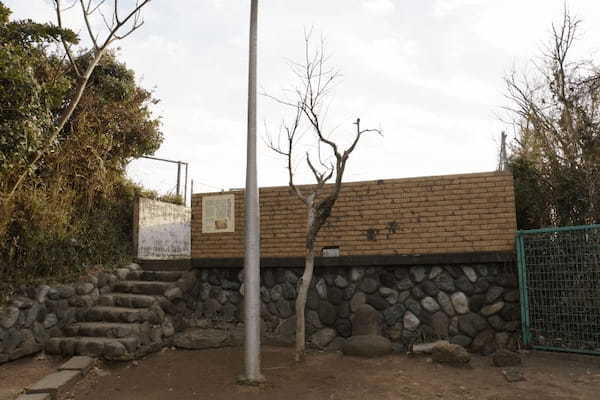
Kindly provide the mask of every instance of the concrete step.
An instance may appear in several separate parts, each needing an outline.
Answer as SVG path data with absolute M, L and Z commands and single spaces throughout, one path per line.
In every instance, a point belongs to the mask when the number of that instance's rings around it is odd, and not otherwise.
M 123 281 L 116 284 L 113 289 L 114 292 L 125 293 L 139 294 L 154 295 L 163 295 L 166 290 L 173 284 L 169 282 L 149 281 L 129 281 Z
M 151 309 L 145 308 L 135 308 L 107 306 L 97 306 L 83 311 L 78 317 L 79 322 L 106 322 L 129 323 L 140 323 L 145 322 L 160 323 L 160 319 Z
M 149 324 L 130 323 L 98 322 L 80 322 L 67 326 L 64 330 L 66 336 L 70 337 L 74 337 L 78 336 L 83 337 L 97 337 L 120 338 L 139 336 L 143 333 L 149 332 L 150 328 Z
M 95 357 L 100 357 L 111 360 L 126 360 L 133 359 L 138 348 L 139 343 L 138 339 L 134 337 L 120 338 L 94 337 L 54 337 L 49 340 L 46 345 L 46 352 L 50 354 L 60 354 L 64 356 L 77 355 L 83 355 Z
M 98 301 L 98 305 L 103 306 L 110 306 L 134 308 L 148 308 L 157 303 L 157 299 L 153 296 L 127 293 L 110 293 L 100 296 Z
M 126 279 L 136 281 L 152 281 L 173 282 L 177 281 L 182 275 L 182 271 L 147 271 L 141 270 L 139 271 L 132 271 L 127 274 Z

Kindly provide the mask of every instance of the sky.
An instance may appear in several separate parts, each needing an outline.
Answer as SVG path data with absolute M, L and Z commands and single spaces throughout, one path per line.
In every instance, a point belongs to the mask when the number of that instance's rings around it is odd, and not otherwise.
M 328 101 L 324 130 L 343 145 L 353 136 L 355 118 L 360 118 L 363 127 L 382 128 L 383 135 L 365 135 L 348 162 L 344 181 L 355 181 L 490 171 L 496 168 L 501 130 L 513 135 L 504 107 L 508 105 L 503 78 L 513 70 L 531 73 L 531 60 L 538 59 L 550 37 L 551 24 L 560 21 L 564 0 L 261 0 L 259 4 L 258 91 L 282 98 L 296 85 L 289 62 L 303 60 L 305 30 L 312 30 L 314 38 L 324 37 L 330 66 L 340 71 L 341 78 Z M 165 142 L 154 156 L 188 162 L 195 194 L 245 186 L 246 112 L 247 102 L 249 0 L 153 0 L 143 12 L 144 26 L 117 44 L 119 58 L 135 71 L 139 85 L 152 90 L 160 102 L 152 112 L 161 118 Z M 258 96 L 259 186 L 287 185 L 286 161 L 265 146 L 266 131 L 276 135 L 283 120 L 289 117 L 289 111 L 266 96 Z M 600 3 L 596 0 L 572 0 L 566 4 L 582 21 L 574 56 L 597 60 L 600 41 Z M 132 161 L 127 172 L 133 179 L 162 193 L 175 189 L 176 165 L 145 160 Z M 50 0 L 4 0 L 16 19 L 30 18 L 43 23 L 55 20 Z M 86 38 L 77 8 L 65 13 L 65 24 Z M 298 161 L 295 168 L 298 183 L 312 183 L 310 172 Z M 133 4 L 131 0 L 121 0 L 123 7 Z

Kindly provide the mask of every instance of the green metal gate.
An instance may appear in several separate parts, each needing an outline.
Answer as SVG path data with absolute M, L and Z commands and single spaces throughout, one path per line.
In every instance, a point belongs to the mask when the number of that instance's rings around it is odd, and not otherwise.
M 600 225 L 569 227 L 518 231 L 516 238 L 517 256 L 521 302 L 522 331 L 523 343 L 537 349 L 595 354 L 600 354 Z

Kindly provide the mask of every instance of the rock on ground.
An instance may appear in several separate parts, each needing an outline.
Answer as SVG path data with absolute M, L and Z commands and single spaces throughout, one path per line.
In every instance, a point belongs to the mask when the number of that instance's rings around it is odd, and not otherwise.
M 177 347 L 187 349 L 192 349 L 196 350 L 199 349 L 218 348 L 225 345 L 230 334 L 224 330 L 212 329 L 192 328 L 175 335 L 173 339 L 173 344 Z
M 457 344 L 446 343 L 444 342 L 440 342 L 432 349 L 432 359 L 438 363 L 442 363 L 454 365 L 467 365 L 470 361 L 471 357 L 465 348 Z
M 523 363 L 519 354 L 505 349 L 499 349 L 493 356 L 493 365 L 497 367 L 508 367 L 519 366 Z
M 376 335 L 360 335 L 358 336 L 353 336 L 347 340 L 342 349 L 343 353 L 350 356 L 369 357 L 380 357 L 391 353 L 393 349 L 390 341 L 384 337 Z

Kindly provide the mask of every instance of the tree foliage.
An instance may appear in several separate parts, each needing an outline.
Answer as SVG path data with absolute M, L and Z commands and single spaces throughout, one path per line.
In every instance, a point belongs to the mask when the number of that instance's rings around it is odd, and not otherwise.
M 92 73 L 79 103 L 65 126 L 48 145 L 49 138 L 54 137 L 56 124 L 68 103 L 68 94 L 77 83 L 79 78 L 70 62 L 57 50 L 62 41 L 77 43 L 78 37 L 71 31 L 29 21 L 10 21 L 8 9 L 0 2 L 0 196 L 3 200 L 0 212 L 0 272 L 3 285 L 12 284 L 22 278 L 50 277 L 77 271 L 84 264 L 108 262 L 131 254 L 131 215 L 134 196 L 142 190 L 125 180 L 125 167 L 130 159 L 155 152 L 162 142 L 159 121 L 151 112 L 151 106 L 157 101 L 150 92 L 136 85 L 134 73 L 109 52 L 105 53 Z M 27 178 L 14 197 L 6 200 L 23 169 L 27 169 Z M 72 60 L 83 69 L 91 62 L 92 54 L 84 51 Z M 30 163 L 41 151 L 45 153 L 36 164 Z
M 572 53 L 577 39 L 580 21 L 574 18 L 565 10 L 561 24 L 552 26 L 552 37 L 540 64 L 536 65 L 538 74 L 534 76 L 519 76 L 515 73 L 505 79 L 517 133 L 511 156 L 511 165 L 515 179 L 518 221 L 518 226 L 523 229 L 550 226 L 588 224 L 600 222 L 600 68 L 590 60 L 573 60 Z

